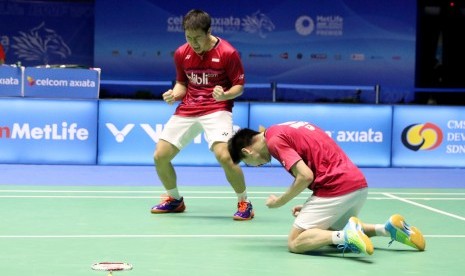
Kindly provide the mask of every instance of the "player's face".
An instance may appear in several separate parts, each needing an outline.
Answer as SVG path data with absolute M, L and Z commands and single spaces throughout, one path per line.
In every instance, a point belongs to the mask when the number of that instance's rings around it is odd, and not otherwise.
M 259 147 L 254 147 L 254 145 L 252 145 L 246 153 L 243 154 L 245 155 L 242 160 L 244 163 L 250 166 L 261 166 L 271 161 L 271 156 L 268 151 L 261 150 Z
M 196 53 L 200 54 L 210 49 L 210 42 L 211 44 L 209 33 L 205 33 L 203 30 L 197 29 L 199 30 L 185 30 L 185 36 L 187 41 Z
M 255 156 L 248 156 L 242 160 L 245 163 L 250 166 L 260 166 L 265 165 L 265 164 L 270 162 L 271 161 L 269 157 L 262 156 L 258 154 Z

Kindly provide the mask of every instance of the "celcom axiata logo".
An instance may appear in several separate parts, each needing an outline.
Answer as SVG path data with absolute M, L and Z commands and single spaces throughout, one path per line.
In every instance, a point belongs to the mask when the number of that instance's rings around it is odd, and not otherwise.
M 428 122 L 424 124 L 413 124 L 408 126 L 402 131 L 402 135 L 401 139 L 404 146 L 413 151 L 424 150 L 432 150 L 438 147 L 442 142 L 443 138 L 443 134 L 441 129 L 436 125 Z

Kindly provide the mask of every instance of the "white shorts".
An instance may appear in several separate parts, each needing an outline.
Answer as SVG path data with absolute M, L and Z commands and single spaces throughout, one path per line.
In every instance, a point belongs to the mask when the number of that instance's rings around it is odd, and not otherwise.
M 295 219 L 293 226 L 298 229 L 305 230 L 315 228 L 326 230 L 342 230 L 351 216 L 358 216 L 358 215 L 366 200 L 368 195 L 368 188 L 364 188 L 342 196 L 334 197 L 324 197 L 310 196 L 309 198 L 304 204 L 301 211 Z
M 203 116 L 195 117 L 186 117 L 173 115 L 166 124 L 161 134 L 160 139 L 164 140 L 170 143 L 180 150 L 189 144 L 190 142 L 204 131 L 204 137 L 208 144 L 210 150 L 214 142 L 227 142 L 233 136 L 233 130 L 232 113 L 228 111 L 218 111 Z

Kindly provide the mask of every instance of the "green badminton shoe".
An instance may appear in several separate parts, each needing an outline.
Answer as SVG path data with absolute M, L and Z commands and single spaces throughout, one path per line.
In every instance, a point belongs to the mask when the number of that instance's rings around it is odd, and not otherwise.
M 390 233 L 392 239 L 389 244 L 390 246 L 394 240 L 402 243 L 412 247 L 420 251 L 425 251 L 425 241 L 424 237 L 419 229 L 413 226 L 410 226 L 406 223 L 404 217 L 398 214 L 396 214 L 391 216 L 385 225 L 385 229 Z
M 343 230 L 344 232 L 344 240 L 345 240 L 344 244 L 338 245 L 338 248 L 343 250 L 343 253 L 348 249 L 355 253 L 363 253 L 367 255 L 372 255 L 374 251 L 373 245 L 369 237 L 363 232 L 362 223 L 359 219 L 355 217 L 351 217 L 346 225 Z

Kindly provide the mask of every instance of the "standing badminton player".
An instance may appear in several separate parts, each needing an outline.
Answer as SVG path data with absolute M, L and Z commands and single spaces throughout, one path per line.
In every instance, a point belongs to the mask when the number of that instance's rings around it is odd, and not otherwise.
M 402 216 L 397 214 L 393 215 L 383 224 L 364 224 L 357 217 L 366 200 L 368 193 L 368 186 L 364 175 L 337 144 L 322 130 L 316 126 L 307 122 L 294 121 L 271 126 L 263 132 L 259 132 L 246 128 L 239 130 L 228 143 L 228 149 L 233 160 L 236 164 L 242 161 L 253 166 L 259 166 L 271 161 L 272 156 L 278 160 L 286 170 L 294 176 L 294 180 L 288 189 L 280 196 L 270 195 L 266 201 L 266 205 L 270 208 L 277 208 L 284 205 L 305 190 L 309 189 L 314 192 L 304 203 L 293 208 L 293 213 L 296 217 L 289 235 L 288 244 L 289 251 L 295 253 L 303 253 L 314 250 L 327 245 L 336 245 L 344 250 L 348 249 L 358 253 L 373 254 L 374 248 L 369 236 L 385 236 L 421 251 L 425 250 L 425 241 L 421 232 L 415 227 L 408 225 Z
M 176 70 L 176 82 L 173 88 L 163 94 L 163 100 L 169 104 L 180 101 L 175 112 L 167 122 L 161 135 L 154 154 L 154 161 L 157 174 L 167 192 L 167 197 L 163 198 L 161 203 L 152 207 L 151 212 L 155 214 L 162 213 L 183 212 L 185 208 L 184 200 L 177 189 L 176 173 L 171 161 L 179 152 L 199 134 L 204 131 L 210 149 L 225 172 L 226 178 L 238 196 L 238 209 L 232 218 L 236 220 L 249 220 L 253 218 L 254 214 L 251 202 L 247 199 L 246 187 L 242 168 L 232 161 L 227 148 L 227 141 L 232 137 L 233 131 L 232 112 L 234 99 L 243 93 L 244 80 L 244 70 L 238 51 L 224 39 L 211 35 L 211 18 L 208 13 L 196 9 L 188 12 L 183 19 L 183 26 L 187 42 L 175 50 L 174 59 Z

